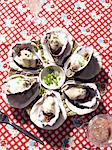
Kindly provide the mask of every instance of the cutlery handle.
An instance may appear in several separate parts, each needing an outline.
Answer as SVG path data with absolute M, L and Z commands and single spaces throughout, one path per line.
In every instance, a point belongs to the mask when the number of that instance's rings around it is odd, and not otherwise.
M 26 130 L 17 125 L 13 123 L 10 123 L 10 125 L 11 125 L 19 131 L 26 135 L 28 137 L 36 141 L 37 142 L 38 142 L 43 145 L 44 145 L 44 143 L 34 135 L 29 132 Z

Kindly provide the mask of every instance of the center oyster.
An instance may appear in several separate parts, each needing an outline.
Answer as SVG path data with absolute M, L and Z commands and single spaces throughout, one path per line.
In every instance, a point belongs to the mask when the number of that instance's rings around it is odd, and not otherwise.
M 35 123 L 38 127 L 46 129 L 51 130 L 57 129 L 66 119 L 67 117 L 65 109 L 61 100 L 60 94 L 58 92 L 52 91 L 47 91 L 43 97 L 41 98 L 35 103 L 30 112 L 30 117 L 31 121 Z
M 98 99 L 100 99 L 100 95 L 98 90 L 97 89 L 96 85 L 93 83 L 76 83 L 73 81 L 67 81 L 63 86 L 61 90 L 63 95 L 63 97 L 65 100 L 65 102 L 69 108 L 71 110 L 76 113 L 80 115 L 83 115 L 89 113 L 93 111 L 98 107 L 99 103 Z
M 5 93 L 9 104 L 10 105 L 13 107 L 18 108 L 23 108 L 30 104 L 39 94 L 39 86 L 40 86 L 37 78 L 30 78 L 23 75 L 12 75 L 12 76 L 8 78 L 6 82 L 4 83 L 3 88 L 3 93 Z

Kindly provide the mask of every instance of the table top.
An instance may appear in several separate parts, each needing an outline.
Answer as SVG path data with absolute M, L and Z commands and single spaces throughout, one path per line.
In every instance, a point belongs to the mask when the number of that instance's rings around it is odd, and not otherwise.
M 5 78 L 7 77 L 9 69 L 8 56 L 12 44 L 19 41 L 35 39 L 38 35 L 42 34 L 52 27 L 59 27 L 66 28 L 68 31 L 80 45 L 92 45 L 100 55 L 102 59 L 102 69 L 96 77 L 96 81 L 99 87 L 100 92 L 103 103 L 101 103 L 97 110 L 89 115 L 81 116 L 77 116 L 69 117 L 64 123 L 61 127 L 56 130 L 52 131 L 46 131 L 38 128 L 32 124 L 24 110 L 12 108 L 6 103 L 1 94 L 0 99 L 0 109 L 8 115 L 11 121 L 20 126 L 26 129 L 37 136 L 44 142 L 44 146 L 30 139 L 9 125 L 5 124 L 0 124 L 0 150 L 36 150 L 59 150 L 63 149 L 68 150 L 72 149 L 75 150 L 90 150 L 94 147 L 89 143 L 86 137 L 86 132 L 84 128 L 77 128 L 82 122 L 86 122 L 96 115 L 96 114 L 105 113 L 112 115 L 112 47 L 110 46 L 112 43 L 112 7 L 111 0 L 72 0 L 43 0 L 44 4 L 38 16 L 37 20 L 34 20 L 31 14 L 29 9 L 23 1 L 19 0 L 1 0 L 0 3 L 0 86 L 2 87 Z M 96 149 L 104 149 L 111 150 L 112 146 L 107 148 L 94 148 Z M 2 92 L 1 89 L 0 87 L 0 92 Z

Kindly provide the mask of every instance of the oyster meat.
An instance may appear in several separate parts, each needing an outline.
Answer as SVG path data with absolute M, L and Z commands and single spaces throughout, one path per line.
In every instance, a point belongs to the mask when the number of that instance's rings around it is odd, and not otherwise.
M 67 81 L 63 86 L 61 90 L 63 94 L 63 96 L 67 105 L 72 111 L 78 113 L 76 114 L 83 115 L 89 113 L 93 111 L 98 107 L 99 103 L 100 95 L 98 89 L 97 91 L 97 86 L 93 83 L 76 83 L 73 81 Z
M 63 66 L 63 64 L 66 59 L 66 58 L 70 56 L 73 43 L 72 38 L 68 33 L 63 30 L 59 28 L 57 28 L 52 30 L 48 32 L 47 32 L 43 40 L 43 44 L 45 45 L 47 50 L 49 51 L 52 56 L 54 60 L 57 65 Z
M 68 59 L 65 63 L 64 65 L 64 69 L 67 77 L 71 77 L 75 75 L 75 73 L 85 68 L 88 64 L 92 56 L 93 52 L 93 48 L 85 46 L 83 47 L 78 47 L 74 52 Z
M 12 76 L 8 78 L 6 82 L 4 83 L 3 88 L 3 93 L 6 94 L 7 100 L 10 106 L 17 108 L 23 108 L 30 104 L 39 94 L 39 88 L 40 86 L 37 78 L 30 78 L 23 75 L 12 75 Z
M 36 52 L 33 44 L 29 43 L 25 43 L 21 44 L 15 44 L 12 48 L 12 52 L 13 64 L 14 62 L 16 66 L 22 69 L 31 70 L 40 70 L 38 69 L 42 68 L 43 65 L 42 62 L 38 56 Z M 13 68 L 14 65 L 10 66 Z
M 77 74 L 74 76 L 79 79 L 86 80 L 94 78 L 101 70 L 102 66 L 102 59 L 100 55 L 99 56 L 98 52 L 95 51 L 93 54 L 93 55 L 90 61 L 86 67 Z
M 63 123 L 66 119 L 67 117 L 65 109 L 61 100 L 60 94 L 58 92 L 52 91 L 47 91 L 43 96 L 42 98 L 41 98 L 35 103 L 30 112 L 30 117 L 31 121 L 35 123 L 38 127 L 43 128 L 48 130 L 52 130 L 56 129 L 63 124 Z

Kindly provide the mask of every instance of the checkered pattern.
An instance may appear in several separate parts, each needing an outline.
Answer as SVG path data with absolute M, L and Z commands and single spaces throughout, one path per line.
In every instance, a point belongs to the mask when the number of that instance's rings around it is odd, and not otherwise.
M 13 43 L 19 41 L 34 39 L 40 34 L 42 35 L 44 33 L 52 27 L 62 27 L 67 29 L 68 31 L 80 45 L 91 45 L 95 48 L 102 58 L 103 67 L 101 71 L 97 76 L 96 81 L 101 83 L 107 87 L 101 94 L 103 103 L 97 110 L 91 114 L 84 116 L 78 117 L 85 122 L 91 119 L 95 115 L 101 113 L 105 113 L 112 114 L 112 51 L 112 47 L 110 46 L 112 43 L 112 6 L 110 1 L 106 0 L 102 1 L 102 0 L 64 0 L 43 0 L 45 3 L 42 8 L 38 16 L 38 20 L 34 20 L 28 8 L 23 1 L 19 0 L 1 0 L 0 3 L 0 69 L 0 86 L 2 86 L 4 79 L 7 77 L 9 68 L 8 59 L 8 51 L 10 54 L 10 48 Z M 40 150 L 55 150 L 67 149 L 79 150 L 92 149 L 93 147 L 88 141 L 86 137 L 86 132 L 83 128 L 79 129 L 75 128 L 73 122 L 75 116 L 67 119 L 63 125 L 58 129 L 54 131 L 45 131 L 34 126 L 30 121 L 28 115 L 24 114 L 24 110 L 20 110 L 9 107 L 5 100 L 0 95 L 0 110 L 3 110 L 9 117 L 11 121 L 17 124 L 31 132 L 44 141 L 45 145 L 43 146 L 39 144 L 34 142 L 31 145 L 31 140 L 25 136 L 21 133 L 12 134 L 12 130 L 8 128 L 6 124 L 0 124 L 0 150 L 5 147 L 6 149 L 15 150 L 39 149 Z M 69 137 L 69 143 L 65 145 L 64 141 Z M 107 150 L 111 150 L 112 147 L 108 147 Z M 1 87 L 0 90 L 1 93 Z

